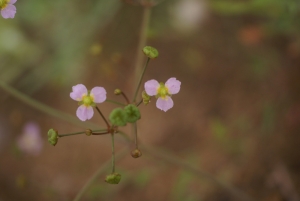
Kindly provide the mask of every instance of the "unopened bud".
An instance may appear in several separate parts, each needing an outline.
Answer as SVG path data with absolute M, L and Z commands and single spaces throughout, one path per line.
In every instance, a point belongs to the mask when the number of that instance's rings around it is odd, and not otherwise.
M 119 89 L 115 89 L 114 92 L 115 95 L 119 95 L 123 92 Z
M 121 179 L 121 175 L 117 173 L 113 173 L 111 174 L 106 176 L 105 182 L 112 184 L 117 184 L 119 183 Z
M 144 91 L 143 90 L 142 95 L 143 102 L 145 105 L 149 104 L 151 97 Z
M 57 144 L 58 140 L 58 132 L 56 130 L 52 129 L 51 128 L 48 132 L 48 141 L 51 145 L 55 146 Z
M 142 152 L 138 149 L 136 149 L 131 152 L 131 156 L 134 158 L 138 158 L 142 156 Z
M 86 135 L 89 136 L 93 134 L 91 133 L 93 133 L 91 129 L 86 129 L 85 132 Z
M 159 54 L 157 49 L 153 47 L 149 46 L 145 46 L 143 49 L 144 54 L 148 57 L 148 58 L 153 59 L 157 57 L 158 57 Z

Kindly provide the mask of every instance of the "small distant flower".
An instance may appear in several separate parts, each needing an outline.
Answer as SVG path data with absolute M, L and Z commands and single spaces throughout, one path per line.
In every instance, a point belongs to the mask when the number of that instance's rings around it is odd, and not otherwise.
M 207 17 L 208 13 L 208 7 L 206 2 L 208 2 L 209 1 L 201 0 L 181 0 L 176 3 L 171 11 L 172 19 L 172 23 L 178 31 L 182 31 L 187 33 L 195 31 L 199 26 L 201 26 Z
M 17 145 L 20 150 L 26 153 L 33 155 L 37 155 L 41 152 L 43 145 L 43 141 L 41 135 L 39 126 L 35 123 L 33 122 L 29 122 L 31 123 L 27 123 L 24 127 L 22 135 L 17 139 Z
M 18 0 L 0 0 L 0 8 L 2 17 L 6 19 L 9 18 L 14 18 L 16 12 L 16 8 L 13 4 Z
M 158 98 L 156 103 L 156 107 L 166 112 L 168 110 L 173 107 L 174 104 L 172 99 L 171 96 L 171 95 L 176 94 L 180 91 L 180 89 L 181 82 L 175 79 L 177 78 L 169 78 L 166 83 L 160 83 L 157 81 L 153 79 L 146 82 L 144 87 L 146 92 L 149 96 L 156 96 L 156 98 Z
M 93 109 L 96 105 L 96 103 L 101 103 L 105 101 L 106 99 L 106 90 L 102 87 L 95 87 L 90 91 L 88 91 L 86 87 L 82 84 L 78 84 L 78 85 L 72 87 L 72 91 L 73 90 L 70 94 L 70 96 L 73 100 L 78 101 L 80 106 L 78 108 L 76 112 L 77 117 L 82 121 L 85 121 L 92 118 L 94 113 Z

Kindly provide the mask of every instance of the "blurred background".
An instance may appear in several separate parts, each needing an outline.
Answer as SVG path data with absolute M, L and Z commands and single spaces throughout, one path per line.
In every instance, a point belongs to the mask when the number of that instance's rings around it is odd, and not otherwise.
M 200 169 L 209 173 L 219 180 L 237 187 L 258 200 L 269 201 L 299 201 L 300 183 L 300 42 L 300 1 L 293 0 L 164 0 L 152 9 L 147 44 L 156 47 L 161 55 L 150 63 L 143 81 L 154 79 L 164 82 L 171 77 L 175 77 L 182 82 L 180 94 L 173 96 L 175 106 L 166 113 L 157 109 L 154 101 L 147 106 L 141 105 L 142 118 L 138 123 L 139 142 L 170 152 Z M 14 19 L 0 19 L 0 80 L 34 99 L 59 110 L 74 115 L 78 106 L 69 96 L 72 86 L 81 83 L 90 88 L 101 85 L 107 89 L 109 99 L 123 101 L 122 97 L 114 97 L 113 90 L 120 87 L 129 97 L 133 97 L 134 67 L 143 10 L 138 0 L 113 0 L 65 1 L 55 0 L 49 1 L 29 0 L 16 2 L 17 12 Z M 55 148 L 47 142 L 47 131 L 52 127 L 63 133 L 82 131 L 84 127 L 52 117 L 33 108 L 12 96 L 0 87 L 0 201 L 21 200 L 69 201 L 73 199 L 81 188 L 101 165 L 111 157 L 111 145 L 110 136 L 90 136 L 80 135 L 60 139 Z M 133 159 L 129 154 L 117 163 L 116 171 L 122 174 L 120 185 L 110 185 L 104 182 L 105 173 L 84 194 L 84 200 L 126 200 L 223 201 L 240 200 L 233 197 L 225 190 L 206 179 L 156 158 L 146 151 L 140 159 Z M 106 117 L 115 106 L 109 103 L 98 105 Z M 123 139 L 117 135 L 116 146 L 117 151 L 127 146 Z M 96 113 L 91 121 L 105 127 L 103 120 Z M 124 129 L 130 134 L 130 126 Z

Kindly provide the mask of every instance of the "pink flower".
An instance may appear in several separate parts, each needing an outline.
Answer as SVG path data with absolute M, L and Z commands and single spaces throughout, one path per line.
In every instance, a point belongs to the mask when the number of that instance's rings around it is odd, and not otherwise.
M 17 145 L 21 151 L 33 155 L 37 155 L 41 152 L 43 145 L 43 141 L 41 137 L 40 130 L 39 126 L 35 123 L 33 122 L 29 122 L 24 126 L 22 135 L 17 139 Z
M 180 89 L 181 82 L 175 79 L 177 78 L 169 78 L 166 83 L 160 83 L 157 81 L 153 79 L 146 82 L 144 86 L 145 88 L 146 93 L 150 96 L 156 96 L 156 98 L 158 98 L 156 103 L 156 107 L 166 112 L 168 110 L 173 107 L 174 104 L 172 99 L 171 96 L 171 95 L 176 94 L 180 91 Z
M 95 87 L 90 91 L 88 91 L 86 87 L 82 84 L 78 84 L 78 85 L 72 87 L 72 91 L 73 90 L 70 94 L 70 96 L 73 100 L 78 101 L 80 106 L 78 108 L 76 112 L 77 117 L 82 121 L 85 121 L 92 118 L 94 113 L 93 109 L 96 105 L 96 103 L 101 103 L 105 101 L 106 99 L 106 90 L 102 87 Z
M 18 0 L 0 0 L 0 8 L 2 17 L 6 19 L 9 18 L 14 18 L 16 12 L 16 8 L 13 4 Z

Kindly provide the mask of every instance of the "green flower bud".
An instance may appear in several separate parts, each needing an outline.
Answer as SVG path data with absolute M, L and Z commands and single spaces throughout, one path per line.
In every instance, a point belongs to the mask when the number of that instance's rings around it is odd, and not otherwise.
M 93 134 L 91 133 L 93 133 L 91 129 L 86 129 L 85 132 L 86 135 L 89 136 Z
M 153 47 L 149 46 L 145 46 L 143 49 L 144 54 L 148 57 L 148 58 L 153 59 L 157 57 L 158 57 L 159 54 L 157 49 Z
M 119 95 L 123 92 L 119 89 L 115 89 L 114 92 L 115 95 Z
M 115 109 L 110 113 L 109 118 L 109 119 L 113 125 L 118 126 L 125 126 L 127 123 L 127 115 L 125 111 L 121 108 L 117 108 Z
M 144 91 L 143 90 L 142 95 L 143 102 L 145 105 L 149 104 L 151 97 Z
M 140 119 L 141 117 L 140 111 L 139 111 L 138 107 L 134 106 L 136 105 L 130 104 L 126 106 L 125 105 L 124 109 L 127 115 L 127 122 L 133 123 Z
M 58 132 L 56 130 L 52 129 L 51 128 L 48 132 L 48 141 L 51 145 L 55 146 L 57 144 L 58 140 Z
M 121 175 L 117 173 L 113 173 L 111 174 L 106 176 L 105 182 L 112 184 L 117 184 L 119 183 L 121 179 Z
M 134 158 L 138 158 L 142 156 L 142 152 L 138 149 L 136 149 L 131 152 L 131 156 Z

